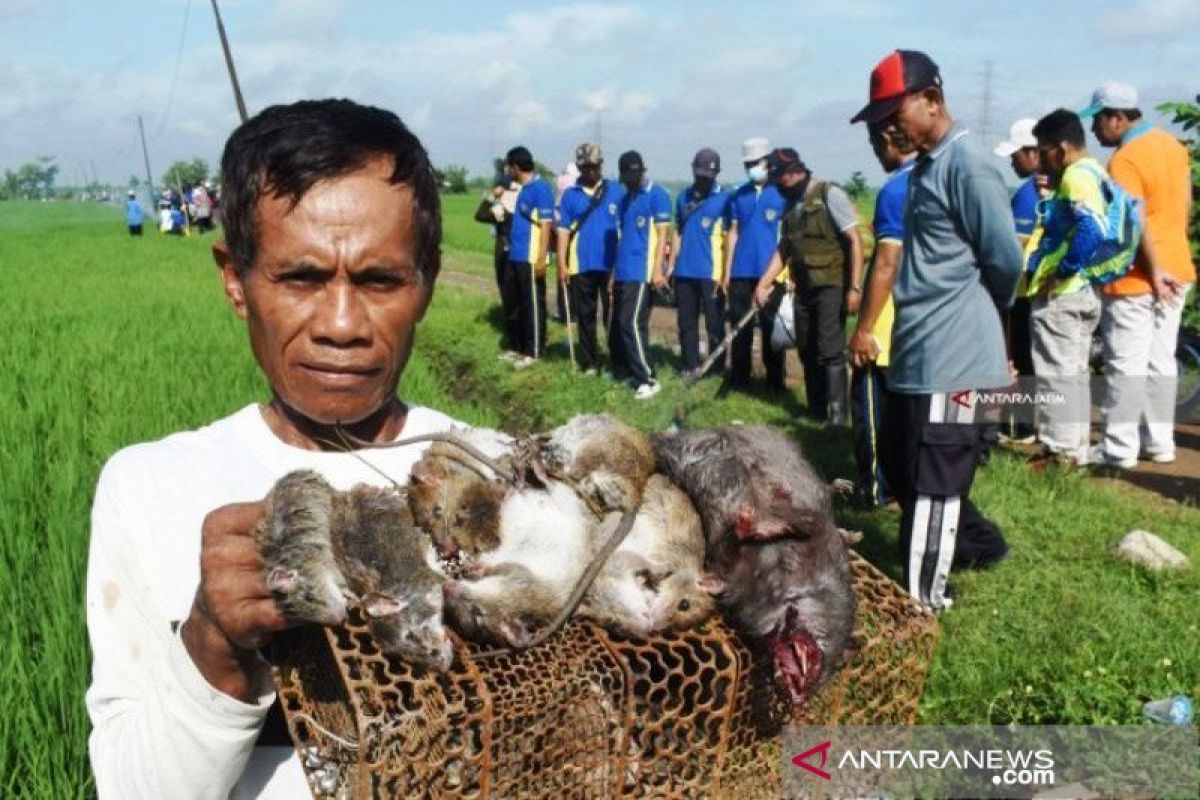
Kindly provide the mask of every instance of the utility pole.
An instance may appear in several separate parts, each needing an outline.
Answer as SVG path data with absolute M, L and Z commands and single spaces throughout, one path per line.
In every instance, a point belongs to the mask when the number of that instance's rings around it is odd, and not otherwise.
M 151 203 L 155 204 L 155 191 L 144 133 L 144 127 L 141 115 L 138 115 L 138 123 L 141 142 L 142 147 Z
M 980 141 L 986 147 L 990 136 L 991 114 L 993 97 L 992 92 L 993 60 L 986 60 L 984 66 L 982 104 L 980 122 Z
M 210 0 L 214 14 L 227 68 L 240 118 L 243 123 L 249 119 L 240 87 L 223 23 L 216 0 Z

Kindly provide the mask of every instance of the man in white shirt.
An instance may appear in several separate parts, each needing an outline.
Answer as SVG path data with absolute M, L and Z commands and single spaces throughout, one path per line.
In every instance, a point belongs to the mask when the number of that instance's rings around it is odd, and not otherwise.
M 93 654 L 93 679 L 86 698 L 93 731 L 88 745 L 100 798 L 295 798 L 309 794 L 302 771 L 285 735 L 269 743 L 262 727 L 275 697 L 269 671 L 256 650 L 290 622 L 282 617 L 265 584 L 251 529 L 263 515 L 262 499 L 278 478 L 298 468 L 316 469 L 338 489 L 384 480 L 353 455 L 329 447 L 335 422 L 363 440 L 382 442 L 447 429 L 453 421 L 436 411 L 406 406 L 396 392 L 439 268 L 440 220 L 436 181 L 424 148 L 394 114 L 341 99 L 270 107 L 233 132 L 222 158 L 224 239 L 213 250 L 231 307 L 247 323 L 251 348 L 273 392 L 269 403 L 251 405 L 209 426 L 121 450 L 105 465 L 95 496 L 87 584 L 87 618 Z M 366 454 L 382 471 L 403 482 L 423 447 L 411 446 Z

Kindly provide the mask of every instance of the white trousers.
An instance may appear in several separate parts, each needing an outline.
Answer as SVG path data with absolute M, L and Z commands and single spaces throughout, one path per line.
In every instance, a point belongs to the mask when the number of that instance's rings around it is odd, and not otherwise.
M 1073 458 L 1079 463 L 1086 463 L 1090 437 L 1091 397 L 1089 375 L 1089 360 L 1092 338 L 1100 319 L 1101 303 L 1095 288 L 1089 285 L 1071 294 L 1047 298 L 1035 298 L 1031 304 L 1030 324 L 1032 358 L 1039 392 L 1054 393 L 1062 400 L 1037 407 L 1038 439 L 1051 450 Z
M 1147 456 L 1174 454 L 1174 412 L 1177 380 L 1176 347 L 1183 305 L 1156 304 L 1152 294 L 1129 296 L 1104 296 L 1100 326 L 1104 346 L 1106 391 L 1102 406 L 1104 425 L 1102 447 L 1109 458 L 1122 460 L 1138 458 L 1140 452 Z

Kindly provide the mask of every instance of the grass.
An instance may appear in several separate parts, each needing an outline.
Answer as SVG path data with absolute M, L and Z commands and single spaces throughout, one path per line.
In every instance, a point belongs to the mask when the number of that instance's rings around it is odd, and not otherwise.
M 225 306 L 207 249 L 212 239 L 128 238 L 119 210 L 89 205 L 0 203 L 0 310 L 9 332 L 0 342 L 0 439 L 6 458 L 0 489 L 2 667 L 0 733 L 0 797 L 83 797 L 91 793 L 83 699 L 89 672 L 82 597 L 91 495 L 102 462 L 118 448 L 216 419 L 268 393 L 246 346 L 244 329 Z M 1014 555 L 992 572 L 954 575 L 959 601 L 943 618 L 943 639 L 930 673 L 921 713 L 924 723 L 1134 722 L 1143 699 L 1181 693 L 1200 697 L 1200 635 L 1196 605 L 1200 584 L 1196 567 L 1180 575 L 1150 576 L 1111 559 L 1108 546 L 1131 528 L 1151 529 L 1200 562 L 1200 511 L 1066 473 L 1032 474 L 1014 457 L 999 453 L 979 475 L 974 497 L 1010 538 Z M 674 373 L 674 356 L 665 342 L 655 344 L 666 389 L 649 403 L 635 403 L 627 389 L 570 373 L 561 329 L 552 326 L 549 359 L 518 374 L 495 360 L 496 316 L 488 296 L 444 283 L 439 288 L 402 386 L 404 396 L 473 423 L 527 430 L 553 425 L 580 411 L 608 410 L 648 429 L 663 428 L 682 406 L 691 425 L 722 424 L 734 419 L 778 425 L 797 437 L 826 476 L 849 476 L 852 466 L 846 434 L 813 427 L 800 417 L 798 401 L 748 395 L 721 396 L 711 378 L 686 391 Z M 447 270 L 490 276 L 488 228 L 469 219 L 477 199 L 465 196 L 446 203 Z M 839 521 L 868 534 L 862 550 L 895 575 L 896 514 L 846 511 Z

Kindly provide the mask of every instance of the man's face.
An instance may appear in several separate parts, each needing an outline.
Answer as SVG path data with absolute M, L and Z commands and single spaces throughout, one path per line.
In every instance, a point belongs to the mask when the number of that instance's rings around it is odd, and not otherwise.
M 626 169 L 621 173 L 620 178 L 621 182 L 630 190 L 635 190 L 641 187 L 644 177 L 644 170 L 639 168 Z
M 357 172 L 315 184 L 293 209 L 285 198 L 264 194 L 257 207 L 259 244 L 257 262 L 240 278 L 222 245 L 216 249 L 228 295 L 238 315 L 247 320 L 253 353 L 278 398 L 298 413 L 321 424 L 361 422 L 392 400 L 411 350 L 415 325 L 423 316 L 433 288 L 425 283 L 415 262 L 411 189 L 386 182 L 392 171 L 391 161 L 379 160 Z
M 1109 110 L 1101 110 L 1092 119 L 1092 131 L 1100 144 L 1106 147 L 1113 147 L 1120 143 L 1120 139 L 1124 132 L 1126 127 L 1124 114 Z
M 602 170 L 602 163 L 596 163 L 594 164 L 581 164 L 577 165 L 580 171 L 580 183 L 589 188 L 595 186 L 599 181 Z
M 1048 140 L 1039 139 L 1038 151 L 1040 158 L 1041 170 L 1053 179 L 1060 178 L 1066 167 L 1066 156 L 1064 147 L 1059 143 Z
M 886 133 L 904 141 L 910 142 L 918 150 L 928 150 L 935 143 L 932 139 L 941 110 L 940 97 L 935 90 L 929 89 L 919 92 L 914 92 L 906 95 L 897 111 L 879 123 Z
M 791 169 L 778 176 L 777 182 L 785 190 L 794 188 L 803 182 L 807 175 L 805 171 L 798 169 Z
M 1040 157 L 1038 147 L 1022 147 L 1017 150 L 1010 156 L 1012 168 L 1019 177 L 1025 178 L 1037 172 L 1040 167 Z
M 900 135 L 895 126 L 885 129 L 883 123 L 868 125 L 869 140 L 873 151 L 882 168 L 889 172 L 897 168 L 903 161 L 903 154 L 896 143 Z

